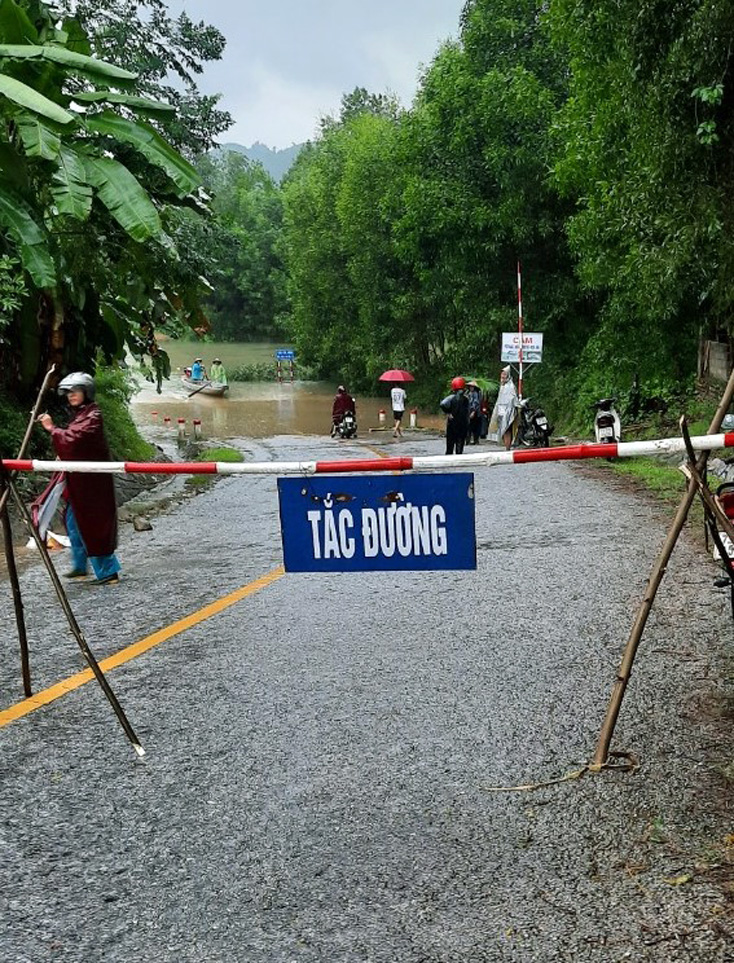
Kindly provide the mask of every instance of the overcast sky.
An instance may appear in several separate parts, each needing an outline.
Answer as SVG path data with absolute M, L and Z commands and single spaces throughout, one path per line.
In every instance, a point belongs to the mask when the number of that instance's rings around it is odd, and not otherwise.
M 428 65 L 441 42 L 457 35 L 463 0 L 169 0 L 169 11 L 174 16 L 183 10 L 197 23 L 202 20 L 219 28 L 228 41 L 222 61 L 208 64 L 198 86 L 204 93 L 222 93 L 221 105 L 231 113 L 236 123 L 221 139 L 249 146 L 255 141 L 280 149 L 313 138 L 320 116 L 338 113 L 342 95 L 360 85 L 375 93 L 394 92 L 407 107 L 414 96 L 421 64 Z

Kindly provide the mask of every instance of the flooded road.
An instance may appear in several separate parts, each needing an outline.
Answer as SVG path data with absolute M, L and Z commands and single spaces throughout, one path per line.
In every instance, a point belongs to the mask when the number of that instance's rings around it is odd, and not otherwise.
M 162 385 L 162 393 L 158 394 L 154 386 L 140 378 L 141 389 L 132 402 L 133 417 L 140 426 L 163 425 L 167 416 L 175 433 L 179 417 L 186 420 L 189 435 L 193 419 L 200 419 L 204 437 L 212 439 L 265 438 L 281 435 L 328 435 L 331 427 L 331 409 L 338 382 L 311 382 L 298 380 L 298 362 L 294 366 L 295 381 L 291 382 L 288 362 L 282 365 L 283 382 L 231 382 L 226 398 L 212 398 L 199 393 L 190 397 L 191 393 L 181 382 L 182 369 L 200 356 L 208 369 L 214 358 L 221 358 L 227 372 L 241 365 L 272 364 L 276 350 L 287 345 L 266 342 L 238 343 L 210 342 L 202 343 L 166 340 L 160 345 L 170 356 L 172 376 Z M 362 435 L 373 429 L 392 425 L 390 406 L 389 385 L 377 384 L 371 396 L 356 395 L 358 427 Z M 443 430 L 444 419 L 438 413 L 418 411 L 417 419 L 418 426 Z M 408 398 L 404 427 L 409 424 L 411 404 L 409 383 L 406 387 Z M 385 411 L 385 422 L 380 421 L 380 410 Z
M 139 425 L 163 425 L 167 416 L 175 434 L 179 417 L 186 419 L 189 434 L 193 419 L 200 419 L 204 438 L 227 440 L 233 438 L 265 438 L 281 435 L 328 435 L 331 427 L 331 409 L 336 386 L 320 382 L 269 383 L 265 382 L 231 382 L 228 394 L 225 398 L 208 397 L 198 393 L 192 397 L 178 377 L 164 383 L 160 396 L 152 385 L 145 383 L 131 404 L 132 415 Z M 364 398 L 356 396 L 359 432 L 362 436 L 370 430 L 392 425 L 388 390 L 383 394 Z M 426 415 L 418 411 L 418 426 L 442 430 L 444 419 L 434 414 Z M 385 422 L 380 422 L 379 411 L 385 411 Z M 404 423 L 409 424 L 409 401 Z

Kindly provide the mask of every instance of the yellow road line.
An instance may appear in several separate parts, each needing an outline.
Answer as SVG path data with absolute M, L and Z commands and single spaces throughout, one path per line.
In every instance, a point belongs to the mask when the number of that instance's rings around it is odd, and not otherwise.
M 273 583 L 286 574 L 282 565 L 267 574 L 160 630 L 122 649 L 118 652 L 100 661 L 100 667 L 105 672 L 124 664 L 171 638 L 202 622 Z M 67 678 L 0 712 L 0 728 L 73 691 L 95 678 L 90 668 L 86 669 Z

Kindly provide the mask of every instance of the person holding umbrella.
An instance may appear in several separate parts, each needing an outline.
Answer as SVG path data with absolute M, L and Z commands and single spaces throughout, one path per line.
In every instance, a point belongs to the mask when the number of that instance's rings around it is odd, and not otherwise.
M 393 437 L 402 437 L 403 434 L 401 424 L 404 414 L 407 394 L 400 384 L 395 383 L 391 390 L 391 404 L 394 421 L 394 426 Z
M 382 373 L 378 379 L 382 382 L 387 382 L 392 383 L 391 396 L 391 404 L 394 421 L 394 426 L 393 437 L 402 437 L 403 434 L 401 424 L 405 412 L 406 392 L 402 387 L 402 383 L 415 381 L 411 373 L 403 369 L 390 369 Z

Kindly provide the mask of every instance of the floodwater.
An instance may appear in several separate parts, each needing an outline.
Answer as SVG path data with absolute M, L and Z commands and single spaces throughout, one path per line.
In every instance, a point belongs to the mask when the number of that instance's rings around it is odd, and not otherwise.
M 191 435 L 193 419 L 200 419 L 203 437 L 223 440 L 242 437 L 263 438 L 281 435 L 328 434 L 331 426 L 331 409 L 337 383 L 297 381 L 298 368 L 296 364 L 292 383 L 288 363 L 283 363 L 283 382 L 230 382 L 229 393 L 222 399 L 198 393 L 194 395 L 181 382 L 181 370 L 197 356 L 202 357 L 206 366 L 215 358 L 220 357 L 227 371 L 241 364 L 272 362 L 275 348 L 282 345 L 265 344 L 195 343 L 169 341 L 163 345 L 171 358 L 172 376 L 163 385 L 159 395 L 154 386 L 141 380 L 141 389 L 131 403 L 132 416 L 139 425 L 165 425 L 168 417 L 172 432 L 177 432 L 178 419 L 186 420 L 186 434 Z M 356 396 L 359 433 L 391 425 L 389 385 L 369 397 Z M 438 415 L 417 414 L 419 427 L 442 428 L 443 420 Z M 410 419 L 410 385 L 406 385 L 409 406 L 404 421 L 407 427 Z M 385 421 L 380 421 L 380 410 L 385 410 Z

